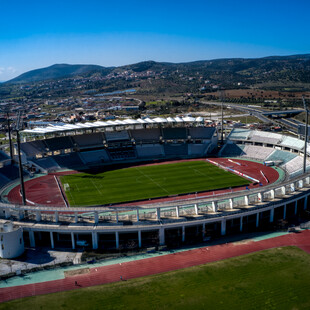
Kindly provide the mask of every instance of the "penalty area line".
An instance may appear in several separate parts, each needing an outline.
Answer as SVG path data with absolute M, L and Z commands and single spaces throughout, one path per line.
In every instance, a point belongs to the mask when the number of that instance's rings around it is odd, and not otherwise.
M 54 178 L 60 192 L 63 200 L 65 204 L 66 208 L 67 208 L 69 207 L 65 198 L 65 196 L 62 190 L 62 187 L 60 186 L 58 178 L 54 175 Z

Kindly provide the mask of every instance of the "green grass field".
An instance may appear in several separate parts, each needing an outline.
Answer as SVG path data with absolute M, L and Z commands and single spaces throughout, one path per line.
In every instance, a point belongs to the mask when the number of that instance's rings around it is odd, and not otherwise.
M 225 188 L 236 186 L 246 185 L 250 183 L 248 180 L 233 174 L 204 161 L 190 161 L 177 163 L 136 167 L 122 169 L 95 174 L 82 173 L 64 176 L 60 178 L 70 205 L 76 206 L 98 205 L 125 202 L 181 194 Z
M 279 309 L 283 310 L 294 309 L 310 309 L 310 255 L 296 247 L 285 247 L 272 249 L 226 260 L 167 273 L 130 280 L 111 284 L 46 295 L 27 298 L 1 304 L 0 309 L 13 310 L 60 309 L 144 309 L 215 309 L 219 310 L 226 309 L 234 310 L 247 309 Z

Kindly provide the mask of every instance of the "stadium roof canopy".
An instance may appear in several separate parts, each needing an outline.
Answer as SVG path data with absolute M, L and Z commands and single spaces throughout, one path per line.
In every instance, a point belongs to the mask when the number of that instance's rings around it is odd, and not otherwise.
M 100 128 L 114 128 L 123 126 L 136 125 L 153 125 L 170 124 L 177 123 L 175 124 L 195 123 L 200 124 L 204 122 L 204 120 L 201 116 L 196 118 L 187 116 L 185 117 L 176 117 L 174 118 L 170 117 L 166 118 L 157 117 L 153 119 L 148 118 L 142 119 L 133 119 L 101 121 L 81 123 L 71 124 L 66 124 L 62 123 L 56 124 L 50 124 L 46 127 L 36 127 L 32 129 L 27 129 L 20 132 L 21 134 L 30 135 L 36 135 L 40 136 L 48 134 L 58 133 L 73 132 L 78 130 Z

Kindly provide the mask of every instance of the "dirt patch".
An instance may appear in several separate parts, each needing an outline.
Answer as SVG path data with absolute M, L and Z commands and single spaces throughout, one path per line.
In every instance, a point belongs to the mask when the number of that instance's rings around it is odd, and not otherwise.
M 67 271 L 64 272 L 64 274 L 66 278 L 69 277 L 79 275 L 86 274 L 90 273 L 90 269 L 88 268 L 84 268 L 80 269 Z

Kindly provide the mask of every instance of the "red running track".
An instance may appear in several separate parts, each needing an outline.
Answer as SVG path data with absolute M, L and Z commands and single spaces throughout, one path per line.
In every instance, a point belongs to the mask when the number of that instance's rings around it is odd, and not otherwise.
M 31 202 L 42 205 L 55 206 L 60 206 L 65 207 L 64 201 L 54 176 L 60 176 L 58 175 L 78 173 L 74 171 L 69 172 L 55 173 L 30 180 L 25 183 L 25 188 L 27 195 L 28 204 L 31 205 Z M 241 166 L 235 163 L 231 162 L 226 158 L 212 158 L 212 160 L 217 162 L 224 166 L 229 167 L 246 174 L 260 181 L 264 185 L 270 184 L 276 181 L 279 177 L 278 172 L 271 167 L 267 167 L 259 163 L 250 161 L 236 159 L 232 160 L 241 164 Z M 223 194 L 233 191 L 245 190 L 245 186 L 231 189 L 220 190 L 198 193 L 195 195 L 192 194 L 175 197 L 154 199 L 147 201 L 135 202 L 123 204 L 119 204 L 119 206 L 124 205 L 137 205 L 141 204 L 165 202 L 177 200 L 216 195 Z M 21 204 L 20 186 L 17 186 L 11 190 L 8 195 L 8 200 L 12 203 L 17 203 Z M 147 164 L 150 165 L 159 165 L 170 163 L 174 163 L 170 161 L 167 162 Z M 269 182 L 268 184 L 262 175 L 260 172 L 262 169 Z M 258 184 L 255 185 L 251 184 L 248 188 L 258 187 Z M 192 159 L 195 160 L 206 160 L 204 159 Z M 180 160 L 183 161 L 193 161 L 191 160 Z
M 0 302 L 31 296 L 70 290 L 75 289 L 120 281 L 120 275 L 124 279 L 129 280 L 135 278 L 176 270 L 220 260 L 238 256 L 266 249 L 285 246 L 296 246 L 310 253 L 310 231 L 306 230 L 299 233 L 293 233 L 273 238 L 255 242 L 251 241 L 244 243 L 230 243 L 205 247 L 172 254 L 123 263 L 89 269 L 89 273 L 85 274 L 68 277 L 64 279 L 40 283 L 4 288 L 0 288 Z M 78 284 L 78 288 L 75 284 L 76 280 Z

